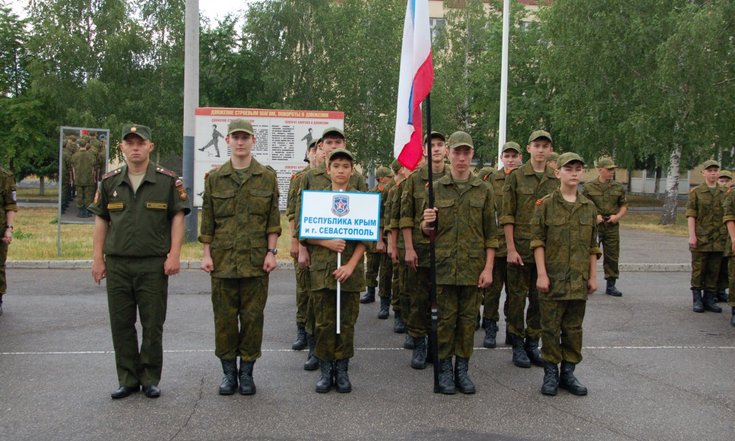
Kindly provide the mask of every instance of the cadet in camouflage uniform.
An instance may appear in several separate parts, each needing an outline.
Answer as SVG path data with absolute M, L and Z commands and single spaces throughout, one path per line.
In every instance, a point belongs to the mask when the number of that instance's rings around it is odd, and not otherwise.
M 308 239 L 303 242 L 307 244 L 311 260 L 309 269 L 311 292 L 316 319 L 315 330 L 316 345 L 314 351 L 315 355 L 319 361 L 320 377 L 316 384 L 316 393 L 327 393 L 334 384 L 338 392 L 345 393 L 351 392 L 352 388 L 348 373 L 349 360 L 354 354 L 354 329 L 359 311 L 359 293 L 365 288 L 364 267 L 364 254 L 368 246 L 365 242 L 339 239 L 324 240 Z M 348 183 L 354 170 L 354 159 L 351 153 L 345 149 L 340 148 L 332 151 L 329 156 L 327 171 L 331 179 L 330 184 L 321 190 L 334 191 L 358 191 Z M 341 284 L 340 300 L 342 305 L 340 311 L 336 310 L 337 282 Z M 336 313 L 341 314 L 340 333 L 336 333 Z M 342 254 L 342 266 L 337 267 L 337 252 Z
M 367 291 L 360 299 L 361 304 L 374 303 L 376 290 L 378 286 L 378 277 L 380 273 L 380 269 L 384 262 L 387 255 L 385 242 L 381 233 L 378 240 L 374 246 L 370 246 L 367 254 L 366 275 L 366 281 Z M 377 168 L 376 173 L 377 185 L 370 191 L 381 193 L 381 205 L 387 194 L 386 186 L 393 181 L 393 174 L 390 168 L 382 166 Z
M 85 137 L 81 139 L 79 150 L 71 156 L 73 177 L 76 188 L 76 203 L 78 210 L 77 217 L 83 218 L 92 217 L 86 207 L 91 203 L 96 183 L 96 154 L 87 147 L 88 143 Z
M 543 346 L 541 351 L 544 364 L 544 377 L 541 392 L 545 395 L 556 395 L 559 386 L 575 395 L 587 395 L 587 388 L 574 377 L 575 366 L 582 361 L 583 320 L 585 313 L 587 296 L 597 289 L 596 261 L 600 253 L 597 243 L 597 207 L 576 189 L 584 173 L 584 162 L 578 154 L 568 152 L 559 156 L 556 174 L 561 180 L 561 188 L 537 202 L 533 224 L 533 238 L 530 244 L 534 251 L 540 304 Z M 558 363 L 561 363 L 561 374 L 559 375 Z
M 625 189 L 622 184 L 614 180 L 616 166 L 610 157 L 600 157 L 596 163 L 599 175 L 598 179 L 585 183 L 582 194 L 593 202 L 598 210 L 597 219 L 599 242 L 603 250 L 603 260 L 604 276 L 607 282 L 605 294 L 619 297 L 623 294 L 616 287 L 616 281 L 619 277 L 619 270 L 618 266 L 620 245 L 619 221 L 627 213 L 628 205 L 625 194 Z
M 307 149 L 305 161 L 309 163 L 306 167 L 292 176 L 289 185 L 287 200 L 287 208 L 286 213 L 289 224 L 291 236 L 291 241 L 290 254 L 293 259 L 296 281 L 296 314 L 297 336 L 292 345 L 292 350 L 302 350 L 307 347 L 306 327 L 307 321 L 308 297 L 308 273 L 306 269 L 299 266 L 298 261 L 298 241 L 294 218 L 295 214 L 295 202 L 297 195 L 300 191 L 300 183 L 302 175 L 312 167 L 316 167 L 319 165 L 316 161 L 316 152 L 318 140 L 312 140 Z M 313 334 L 313 326 L 308 333 Z
M 497 344 L 496 340 L 498 328 L 499 314 L 499 305 L 501 294 L 507 278 L 507 247 L 503 230 L 498 228 L 498 244 L 493 269 L 493 284 L 485 290 L 483 302 L 483 310 L 482 327 L 486 333 L 482 345 L 487 348 L 495 348 Z M 504 143 L 501 150 L 501 159 L 504 167 L 489 175 L 487 181 L 493 188 L 496 212 L 501 213 L 503 198 L 503 189 L 508 175 L 521 165 L 522 156 L 521 147 L 513 141 Z M 506 298 L 504 306 L 504 314 L 507 318 L 508 305 L 507 286 L 506 289 Z M 506 326 L 506 339 L 508 336 L 508 331 Z
M 221 361 L 224 377 L 219 387 L 219 395 L 233 395 L 239 383 L 239 394 L 250 395 L 257 393 L 253 378 L 254 363 L 260 357 L 263 332 L 264 309 L 267 301 L 269 273 L 276 268 L 277 240 L 281 233 L 277 173 L 271 168 L 260 164 L 252 155 L 252 149 L 256 142 L 251 122 L 240 119 L 229 123 L 226 140 L 231 152 L 231 159 L 206 177 L 202 208 L 202 221 L 199 241 L 203 243 L 202 269 L 211 274 L 212 296 L 215 330 L 215 354 Z M 238 377 L 237 356 L 241 357 Z
M 119 383 L 119 388 L 111 393 L 112 398 L 123 398 L 139 390 L 141 385 L 146 396 L 152 399 L 160 396 L 159 384 L 163 360 L 162 335 L 166 314 L 168 277 L 180 271 L 180 253 L 185 231 L 184 216 L 190 212 L 189 201 L 182 181 L 174 172 L 154 165 L 150 160 L 150 153 L 153 149 L 150 127 L 134 124 L 123 126 L 120 148 L 127 161 L 126 165 L 105 175 L 89 208 L 96 215 L 93 239 L 93 253 L 92 274 L 96 284 L 106 277 L 111 330 Z M 142 342 L 139 349 L 135 323 L 138 313 L 143 332 Z
M 329 187 L 331 181 L 326 169 L 326 164 L 322 163 L 319 167 L 311 168 L 302 176 L 300 184 L 300 191 L 296 194 L 294 220 L 294 231 L 298 234 L 300 227 L 301 199 L 302 192 L 306 190 L 323 190 Z M 324 130 L 317 147 L 317 154 L 326 159 L 330 153 L 336 149 L 345 148 L 347 144 L 343 131 L 335 127 L 329 127 Z M 318 360 L 314 353 L 315 343 L 314 334 L 309 332 L 313 326 L 314 318 L 307 313 L 307 323 L 306 328 L 309 351 L 305 365 L 304 370 L 314 370 L 318 368 Z M 350 179 L 350 186 L 364 192 L 368 190 L 363 176 L 355 170 Z M 300 267 L 308 269 L 311 263 L 309 251 L 302 243 L 299 248 L 298 262 Z M 313 303 L 313 290 L 310 286 L 309 301 Z M 307 308 L 313 315 L 313 308 Z M 310 274 L 310 280 L 314 280 Z
M 728 277 L 729 287 L 728 304 L 731 308 L 731 325 L 735 327 L 735 191 L 728 187 L 723 205 L 723 221 L 727 230 L 727 240 L 724 254 L 728 261 Z
M 394 297 L 394 293 L 398 293 L 397 271 L 398 259 L 398 251 L 396 242 L 397 238 L 397 230 L 392 229 L 391 220 L 391 202 L 392 198 L 395 194 L 395 187 L 404 179 L 405 169 L 396 159 L 391 164 L 391 169 L 393 173 L 393 178 L 389 184 L 384 188 L 385 196 L 382 201 L 381 228 L 386 247 L 385 265 L 381 267 L 379 278 L 379 285 L 380 307 L 378 315 L 378 319 L 387 319 L 390 313 L 390 309 Z
M 404 169 L 405 178 L 394 187 L 390 196 L 391 200 L 390 207 L 390 220 L 389 224 L 391 231 L 391 239 L 395 245 L 395 254 L 397 261 L 394 259 L 394 281 L 393 288 L 394 332 L 401 334 L 406 334 L 403 347 L 406 349 L 414 349 L 413 339 L 407 332 L 406 320 L 410 315 L 411 303 L 406 288 L 406 276 L 407 266 L 405 262 L 405 239 L 400 229 L 401 205 L 401 197 L 403 193 L 403 189 L 410 176 L 408 169 Z M 424 155 L 416 167 L 421 169 L 425 164 L 426 159 Z
M 430 239 L 421 232 L 421 222 L 424 210 L 428 203 L 428 167 L 432 168 L 433 180 L 437 181 L 449 173 L 449 166 L 444 164 L 447 154 L 446 140 L 444 135 L 438 132 L 431 132 L 431 142 L 430 163 L 419 168 L 406 179 L 401 195 L 399 226 L 405 243 L 405 254 L 404 261 L 406 266 L 404 286 L 406 295 L 410 304 L 410 314 L 405 317 L 409 335 L 413 342 L 414 347 L 410 365 L 415 369 L 424 369 L 426 364 L 428 349 L 427 337 L 431 329 L 431 312 L 430 297 L 431 283 L 430 260 Z M 426 142 L 423 147 L 426 151 Z
M 722 232 L 723 205 L 726 190 L 717 184 L 720 166 L 718 162 L 714 160 L 704 161 L 702 173 L 705 179 L 704 183 L 690 190 L 687 205 L 686 215 L 688 223 L 689 241 L 689 246 L 692 257 L 691 289 L 693 297 L 693 311 L 698 313 L 706 311 L 721 312 L 721 308 L 716 305 L 715 294 L 726 239 Z
M 0 224 L 5 229 L 1 240 L 0 241 L 0 315 L 4 314 L 2 306 L 3 301 L 3 297 L 7 290 L 6 271 L 6 264 L 8 248 L 12 240 L 12 236 L 17 209 L 16 200 L 16 185 L 14 175 L 0 166 L 0 203 L 3 207 L 0 210 Z
M 476 389 L 468 373 L 469 360 L 472 354 L 476 316 L 481 300 L 481 291 L 492 283 L 494 253 L 497 246 L 497 231 L 494 199 L 492 189 L 471 173 L 470 167 L 474 151 L 472 139 L 469 134 L 459 131 L 452 134 L 448 141 L 451 171 L 434 183 L 435 208 L 425 210 L 421 227 L 424 234 L 430 235 L 438 218 L 435 243 L 436 251 L 436 277 L 439 320 L 438 326 L 439 392 L 453 395 L 457 390 L 466 394 L 474 394 Z M 456 357 L 453 372 L 452 356 Z
M 727 291 L 728 287 L 728 266 L 730 258 L 728 254 L 728 247 L 726 246 L 724 251 L 723 260 L 721 266 L 717 284 L 716 299 L 717 302 L 728 302 L 728 295 Z M 732 174 L 730 171 L 721 169 L 719 173 L 718 184 L 724 188 L 727 193 L 731 188 L 732 178 Z M 727 235 L 728 234 L 726 225 L 723 223 L 723 234 Z
M 551 168 L 546 165 L 546 156 L 552 152 L 552 139 L 549 133 L 539 129 L 531 134 L 526 148 L 531 156 L 530 161 L 520 167 L 507 176 L 503 191 L 502 208 L 499 223 L 503 225 L 507 248 L 507 274 L 506 289 L 508 301 L 506 320 L 513 350 L 512 360 L 517 367 L 529 368 L 532 363 L 541 367 L 542 362 L 538 348 L 539 339 L 541 334 L 538 299 L 538 292 L 536 288 L 536 269 L 530 244 L 535 202 L 559 188 L 559 181 Z M 526 313 L 524 330 L 524 311 L 526 303 L 528 297 L 528 309 Z

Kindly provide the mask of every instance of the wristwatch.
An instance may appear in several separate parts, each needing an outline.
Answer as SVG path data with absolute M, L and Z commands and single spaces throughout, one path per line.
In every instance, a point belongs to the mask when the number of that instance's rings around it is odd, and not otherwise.
M 276 249 L 278 248 L 272 248 L 267 250 L 268 252 L 274 254 L 272 255 L 277 255 L 278 250 Z

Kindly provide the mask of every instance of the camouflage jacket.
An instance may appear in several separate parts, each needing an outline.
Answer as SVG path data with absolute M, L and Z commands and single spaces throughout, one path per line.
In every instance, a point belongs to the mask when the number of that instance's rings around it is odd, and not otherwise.
M 95 185 L 96 183 L 95 170 L 97 163 L 96 153 L 88 149 L 81 148 L 71 156 L 71 161 L 74 171 L 75 181 L 75 185 L 85 186 L 86 185 Z
M 686 216 L 696 218 L 696 224 L 695 232 L 697 240 L 697 246 L 696 251 L 707 252 L 723 252 L 725 246 L 727 233 L 723 222 L 723 203 L 725 199 L 726 191 L 724 187 L 718 185 L 712 190 L 704 183 L 690 190 L 686 210 Z
M 0 225 L 5 225 L 7 220 L 7 212 L 12 211 L 17 212 L 16 195 L 16 184 L 14 175 L 8 171 L 1 167 L 0 168 L 0 202 L 3 208 L 0 212 Z
M 628 205 L 626 198 L 624 186 L 620 183 L 612 180 L 606 183 L 600 182 L 598 178 L 590 182 L 585 183 L 582 194 L 592 201 L 595 205 L 600 215 L 607 216 L 615 214 L 619 212 L 621 208 Z
M 502 210 L 503 198 L 503 190 L 507 176 L 514 170 L 508 170 L 504 169 L 497 170 L 487 178 L 494 191 L 496 213 L 499 217 Z M 501 225 L 498 229 L 498 248 L 496 252 L 496 257 L 507 257 L 507 246 L 503 229 Z

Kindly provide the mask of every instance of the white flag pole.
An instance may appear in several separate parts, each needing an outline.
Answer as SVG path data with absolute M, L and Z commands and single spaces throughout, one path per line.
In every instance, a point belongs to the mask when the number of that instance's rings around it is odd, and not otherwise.
M 497 169 L 503 168 L 502 157 L 502 147 L 506 140 L 507 112 L 508 67 L 509 38 L 510 18 L 510 0 L 504 0 L 503 7 L 502 49 L 501 58 L 501 77 L 499 130 L 498 143 L 498 156 Z
M 341 321 L 340 319 L 341 315 L 341 283 L 338 278 L 337 282 L 336 313 L 336 334 L 340 335 Z M 337 253 L 337 268 L 339 269 L 341 266 L 341 253 Z

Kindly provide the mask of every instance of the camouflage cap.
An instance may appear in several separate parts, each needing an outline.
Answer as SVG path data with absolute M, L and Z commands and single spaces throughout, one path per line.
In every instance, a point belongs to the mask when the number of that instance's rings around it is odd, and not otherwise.
M 455 131 L 449 138 L 448 143 L 450 149 L 454 149 L 462 146 L 466 146 L 474 149 L 473 141 L 471 137 L 468 133 L 461 131 Z
M 379 166 L 381 167 L 378 167 L 375 174 L 378 179 L 386 177 L 391 177 L 394 175 L 392 170 L 390 168 L 383 166 Z
M 230 122 L 228 126 L 228 135 L 229 135 L 235 132 L 244 132 L 254 136 L 254 131 L 252 125 L 249 121 L 242 119 L 238 119 Z
M 733 175 L 731 171 L 726 170 L 722 169 L 719 173 L 719 178 L 728 178 L 732 180 L 733 179 Z
M 573 162 L 579 162 L 583 165 L 585 165 L 585 162 L 580 155 L 572 152 L 567 152 L 560 155 L 557 160 L 557 166 L 562 167 Z
M 81 138 L 77 143 L 81 146 L 86 146 L 86 145 L 88 142 L 88 140 L 84 138 Z
M 398 172 L 403 166 L 397 159 L 395 161 L 394 159 L 390 165 L 391 171 L 392 169 L 394 173 Z
M 125 124 L 122 129 L 122 139 L 124 139 L 129 135 L 137 135 L 146 140 L 151 140 L 151 129 L 147 126 L 135 124 Z
M 702 166 L 704 168 L 702 169 L 707 169 L 711 167 L 715 167 L 720 168 L 720 164 L 718 161 L 712 159 L 705 161 Z
M 617 164 L 616 166 L 614 162 L 611 157 L 602 156 L 604 157 L 600 157 L 595 163 L 595 166 L 598 168 L 612 169 L 617 168 Z
M 509 142 L 504 143 L 501 149 L 501 153 L 504 152 L 508 150 L 514 150 L 519 153 L 523 153 L 519 144 L 515 142 L 509 141 Z
M 446 138 L 444 134 L 440 132 L 436 131 L 432 131 L 430 135 L 431 135 L 431 139 L 436 138 L 438 138 L 446 142 Z M 424 144 L 426 144 L 427 138 L 428 137 L 424 136 Z
M 549 140 L 550 142 L 554 142 L 549 132 L 542 130 L 537 130 L 533 132 L 532 132 L 530 136 L 529 137 L 528 143 L 530 143 L 540 138 L 545 138 Z
M 321 139 L 325 138 L 328 134 L 337 134 L 344 139 L 345 137 L 343 130 L 339 128 L 335 127 L 329 127 L 324 130 L 322 134 Z
M 354 157 L 353 155 L 349 150 L 340 148 L 341 149 L 336 149 L 331 152 L 329 156 L 329 160 L 331 161 L 334 159 L 343 158 L 351 160 L 349 161 L 354 161 Z

